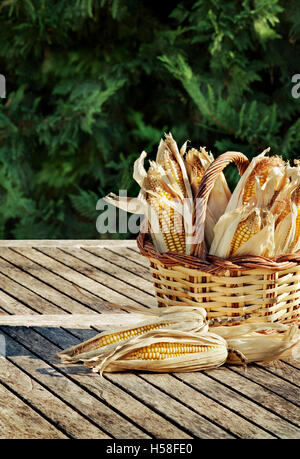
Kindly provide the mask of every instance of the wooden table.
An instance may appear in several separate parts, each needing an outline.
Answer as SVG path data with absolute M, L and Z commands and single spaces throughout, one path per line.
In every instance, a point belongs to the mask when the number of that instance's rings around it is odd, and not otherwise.
M 265 364 L 251 364 L 245 372 L 242 367 L 225 365 L 217 369 L 202 372 L 177 374 L 105 374 L 103 378 L 80 365 L 64 366 L 54 355 L 60 350 L 95 335 L 99 327 L 51 326 L 27 326 L 19 316 L 34 315 L 38 320 L 61 316 L 81 314 L 96 314 L 110 310 L 108 303 L 154 307 L 156 303 L 147 261 L 141 257 L 133 241 L 0 241 L 0 323 L 5 323 L 8 315 L 16 315 L 16 324 L 0 326 L 0 410 L 0 438 L 78 438 L 131 439 L 260 438 L 300 438 L 299 379 L 299 362 L 288 360 Z

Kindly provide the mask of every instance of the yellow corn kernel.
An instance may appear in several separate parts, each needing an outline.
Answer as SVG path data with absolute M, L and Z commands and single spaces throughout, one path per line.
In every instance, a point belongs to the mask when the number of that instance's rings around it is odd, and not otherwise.
M 104 335 L 97 340 L 93 340 L 89 343 L 83 343 L 83 345 L 76 348 L 76 353 L 73 355 L 77 355 L 81 353 L 107 346 L 113 343 L 122 341 L 137 336 L 144 334 L 152 330 L 154 330 L 169 326 L 172 324 L 170 323 L 158 323 L 152 324 L 140 327 L 114 333 Z
M 156 174 L 152 172 L 150 167 L 146 183 L 146 188 L 158 194 L 161 198 L 152 195 L 148 193 L 147 201 L 150 206 L 157 213 L 159 224 L 159 228 L 161 232 L 168 251 L 180 253 L 185 253 L 186 250 L 185 233 L 183 225 L 183 217 L 177 212 L 162 199 L 163 198 L 170 202 L 173 198 L 172 194 L 163 187 L 163 183 L 157 179 Z
M 163 237 L 164 241 L 169 252 L 185 253 L 186 247 L 185 236 L 185 232 L 183 226 L 183 220 L 181 215 L 176 212 L 173 208 L 169 206 L 159 198 L 149 195 L 147 200 L 152 209 L 156 212 L 159 222 L 159 228 Z
M 201 152 L 200 152 L 193 148 L 193 149 L 189 150 L 185 157 L 185 161 L 187 170 L 190 180 L 194 196 L 195 196 L 199 188 L 199 186 L 206 169 L 202 163 L 200 159 L 200 155 L 205 153 L 204 159 L 207 160 L 206 156 L 207 156 L 205 149 L 201 149 L 200 148 Z M 208 166 L 209 162 L 207 165 Z
M 172 154 L 167 150 L 164 153 L 164 167 L 165 171 L 171 175 L 174 179 L 178 185 L 184 197 L 186 197 L 187 194 L 185 186 L 183 180 L 182 172 L 180 166 Z
M 255 194 L 255 186 L 256 176 L 259 180 L 260 187 L 266 182 L 266 181 L 270 171 L 275 167 L 284 167 L 284 162 L 280 158 L 276 157 L 263 157 L 257 164 L 249 176 L 245 184 L 242 202 L 244 206 Z
M 169 342 L 158 342 L 141 348 L 135 351 L 131 352 L 124 357 L 125 360 L 160 360 L 174 358 L 193 353 L 197 353 L 204 352 L 217 348 L 219 346 L 195 345 L 187 344 L 183 343 Z
M 261 220 L 260 215 L 253 211 L 247 218 L 239 223 L 236 230 L 231 243 L 230 255 L 233 255 L 239 247 L 250 239 L 251 237 L 259 232 L 261 228 Z

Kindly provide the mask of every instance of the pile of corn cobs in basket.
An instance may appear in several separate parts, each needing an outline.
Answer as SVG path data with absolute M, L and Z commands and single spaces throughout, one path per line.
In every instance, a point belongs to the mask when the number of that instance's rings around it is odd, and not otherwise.
M 100 333 L 93 338 L 58 354 L 62 361 L 72 363 L 82 362 L 96 372 L 138 370 L 159 372 L 194 371 L 218 367 L 226 362 L 240 364 L 256 361 L 266 361 L 299 354 L 300 338 L 297 326 L 278 323 L 247 323 L 231 326 L 219 324 L 211 333 L 204 307 L 174 306 L 173 307 L 138 311 L 145 315 L 145 320 L 135 327 Z M 271 257 L 276 255 L 295 252 L 300 249 L 300 165 L 292 166 L 276 156 L 268 156 L 269 148 L 253 159 L 231 195 L 223 172 L 217 178 L 208 201 L 204 232 L 207 253 L 225 258 L 235 255 L 257 255 Z M 129 212 L 144 214 L 154 245 L 160 253 L 173 252 L 190 254 L 193 229 L 192 219 L 193 211 L 191 203 L 196 195 L 201 180 L 206 170 L 214 160 L 213 155 L 204 149 L 187 148 L 187 142 L 179 149 L 171 134 L 167 134 L 159 144 L 156 161 L 151 161 L 147 172 L 144 166 L 145 152 L 135 161 L 133 176 L 140 186 L 140 192 L 137 198 L 123 198 L 110 193 L 105 200 Z

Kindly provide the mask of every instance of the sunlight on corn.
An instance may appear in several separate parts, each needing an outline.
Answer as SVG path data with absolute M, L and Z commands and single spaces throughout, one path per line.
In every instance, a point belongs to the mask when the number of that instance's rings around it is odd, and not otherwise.
M 160 330 L 149 332 L 146 334 L 132 339 L 117 348 L 109 355 L 99 361 L 95 359 L 84 362 L 86 366 L 101 374 L 105 371 L 109 372 L 133 370 L 141 370 L 155 372 L 179 372 L 194 371 L 217 367 L 223 364 L 226 360 L 228 355 L 226 341 L 221 337 L 206 330 L 199 332 L 186 332 L 175 330 Z
M 62 361 L 69 362 L 87 361 L 95 357 L 102 358 L 114 349 L 119 345 L 133 338 L 161 329 L 175 329 L 183 331 L 192 331 L 205 332 L 209 329 L 206 320 L 206 311 L 201 307 L 190 307 L 174 306 L 167 308 L 154 308 L 150 311 L 146 311 L 142 309 L 139 310 L 140 317 L 144 315 L 144 319 L 140 326 L 129 328 L 123 328 L 117 329 L 112 332 L 103 332 L 75 346 L 73 346 L 63 351 L 58 354 Z
M 210 346 L 192 345 L 177 343 L 170 343 L 162 342 L 160 343 L 156 343 L 139 349 L 128 354 L 124 359 L 135 360 L 160 360 L 162 359 L 179 357 L 180 356 L 194 353 L 205 352 L 209 350 L 216 349 L 216 346 Z
M 239 248 L 243 244 L 248 241 L 251 237 L 259 232 L 261 228 L 261 218 L 259 213 L 253 211 L 247 218 L 239 223 L 237 228 L 232 239 L 230 249 L 229 255 L 233 255 Z
M 269 156 L 270 148 L 268 148 L 253 158 L 231 194 L 223 172 L 219 173 L 214 180 L 212 189 L 208 197 L 205 220 L 201 224 L 203 228 L 197 228 L 197 234 L 203 231 L 205 249 L 209 254 L 226 258 L 231 256 L 248 255 L 268 257 L 300 251 L 300 164 L 296 160 L 294 167 L 278 156 Z M 171 252 L 189 255 L 194 248 L 193 237 L 195 230 L 193 223 L 196 196 L 205 173 L 214 161 L 214 156 L 204 148 L 189 148 L 186 141 L 180 149 L 170 133 L 160 140 L 155 161 L 149 161 L 150 166 L 147 172 L 143 164 L 147 155 L 144 151 L 134 163 L 134 178 L 141 187 L 139 197 L 123 199 L 109 194 L 107 201 L 124 209 L 127 202 L 129 212 L 144 213 L 155 249 L 161 253 Z M 136 211 L 138 201 L 140 205 Z
M 245 206 L 224 214 L 217 223 L 214 230 L 214 238 L 210 248 L 210 254 L 225 258 L 238 255 L 247 255 L 272 256 L 274 249 L 274 217 L 271 212 L 249 206 Z
M 291 357 L 299 359 L 300 353 L 300 334 L 297 325 L 289 325 L 278 323 L 259 322 L 261 323 L 251 323 L 229 327 L 221 326 L 214 329 L 215 333 L 221 336 L 226 340 L 228 347 L 240 352 L 244 356 L 246 363 L 277 360 L 277 359 Z M 228 354 L 227 362 L 237 364 L 242 364 L 241 360 L 233 353 Z
M 250 199 L 254 197 L 256 192 L 256 180 L 258 180 L 261 188 L 264 185 L 272 170 L 276 167 L 284 169 L 284 163 L 281 158 L 277 157 L 262 157 L 260 161 L 256 164 L 248 178 L 245 184 L 242 195 L 242 204 L 244 205 L 248 203 Z

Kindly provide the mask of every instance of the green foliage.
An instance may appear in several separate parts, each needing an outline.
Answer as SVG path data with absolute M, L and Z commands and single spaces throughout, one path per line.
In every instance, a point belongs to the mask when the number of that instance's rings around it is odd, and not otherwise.
M 129 237 L 129 234 L 101 235 L 96 231 L 97 201 L 107 193 L 127 189 L 129 195 L 137 195 L 138 187 L 132 180 L 133 163 L 142 150 L 147 150 L 149 158 L 154 158 L 157 144 L 165 131 L 171 131 L 180 145 L 188 138 L 192 147 L 206 146 L 217 156 L 227 150 L 240 150 L 251 158 L 269 145 L 272 152 L 291 160 L 298 157 L 300 142 L 300 100 L 291 97 L 291 76 L 299 72 L 300 7 L 296 0 L 199 0 L 152 2 L 105 0 L 0 0 L 0 73 L 5 75 L 7 83 L 6 99 L 0 99 L 0 238 L 63 239 L 114 237 Z M 232 188 L 238 179 L 234 166 L 225 171 Z

